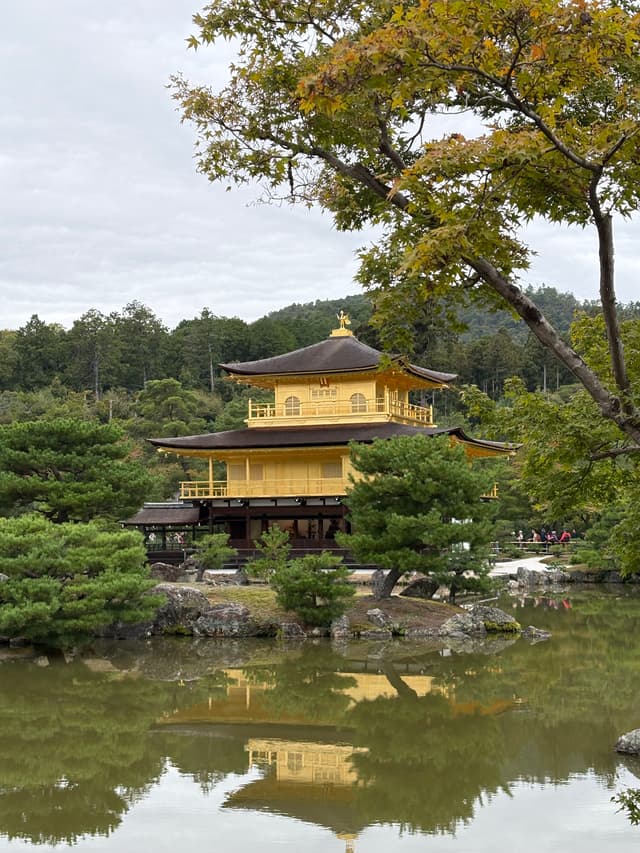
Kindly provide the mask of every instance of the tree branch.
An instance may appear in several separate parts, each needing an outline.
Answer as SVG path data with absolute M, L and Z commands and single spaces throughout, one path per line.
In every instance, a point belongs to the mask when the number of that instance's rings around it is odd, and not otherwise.
M 496 104 L 504 106 L 529 118 L 535 125 L 560 153 L 568 159 L 587 171 L 594 172 L 600 169 L 598 165 L 580 156 L 565 144 L 544 121 L 541 116 L 524 101 L 517 96 L 511 85 L 509 76 L 504 80 L 496 76 L 483 71 L 475 66 L 462 63 L 442 63 L 427 54 L 428 60 L 425 67 L 433 67 L 439 70 L 469 74 L 494 86 L 506 95 L 506 100 L 494 96 Z M 507 75 L 511 73 L 508 68 Z
M 562 339 L 533 302 L 516 286 L 503 277 L 496 268 L 485 259 L 465 258 L 466 263 L 515 310 L 545 347 L 553 352 L 560 362 L 572 372 L 598 405 L 603 416 L 612 421 L 636 443 L 640 446 L 640 419 L 637 412 L 623 410 L 619 398 L 611 394 L 579 355 L 568 345 Z
M 633 445 L 626 445 L 626 446 L 611 448 L 607 450 L 597 451 L 590 453 L 588 457 L 590 461 L 597 461 L 605 459 L 611 459 L 623 456 L 634 455 L 640 453 L 640 447 Z
M 387 156 L 401 173 L 408 167 L 398 151 L 392 146 L 387 124 L 381 114 L 378 103 L 375 107 L 375 112 L 380 132 L 380 141 L 379 148 L 381 152 Z

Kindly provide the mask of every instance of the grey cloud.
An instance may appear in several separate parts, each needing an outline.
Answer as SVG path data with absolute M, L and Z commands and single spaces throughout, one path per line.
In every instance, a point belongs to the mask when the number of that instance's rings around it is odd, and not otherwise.
M 165 85 L 171 73 L 182 69 L 194 81 L 222 80 L 230 48 L 188 52 L 185 43 L 198 4 L 190 0 L 134 0 L 104 4 L 75 0 L 54 4 L 47 0 L 23 0 L 5 5 L 0 42 L 0 73 L 7 82 L 0 93 L 0 288 L 2 299 L 1 327 L 18 327 L 33 313 L 67 326 L 91 306 L 108 313 L 135 299 L 147 304 L 170 325 L 208 306 L 217 313 L 252 319 L 291 302 L 336 297 L 358 290 L 352 281 L 356 266 L 354 251 L 369 236 L 337 234 L 329 217 L 302 209 L 248 205 L 258 190 L 226 192 L 195 173 L 191 129 L 181 125 Z M 541 252 L 527 278 L 594 297 L 598 288 L 589 254 L 594 248 L 579 232 L 552 232 L 536 224 L 530 233 Z M 638 228 L 627 224 L 619 231 L 625 258 L 620 264 L 623 299 L 631 299 L 638 266 L 633 253 Z

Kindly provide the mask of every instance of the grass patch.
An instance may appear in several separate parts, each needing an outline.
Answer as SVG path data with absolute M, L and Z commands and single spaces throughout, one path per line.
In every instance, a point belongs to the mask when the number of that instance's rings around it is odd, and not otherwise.
M 403 597 L 396 595 L 380 600 L 359 590 L 346 613 L 352 626 L 365 627 L 369 629 L 373 627 L 367 618 L 367 611 L 376 608 L 383 610 L 399 628 L 404 629 L 412 627 L 437 627 L 460 610 L 444 602 Z M 274 592 L 268 585 L 253 585 L 246 586 L 214 586 L 202 588 L 211 604 L 219 604 L 225 602 L 237 603 L 248 607 L 255 619 L 262 623 L 274 622 L 275 623 L 299 621 L 294 613 L 285 611 L 277 605 Z
M 268 585 L 230 586 L 207 587 L 203 591 L 211 604 L 217 604 L 229 602 L 246 606 L 257 620 L 261 622 L 269 622 L 296 621 L 295 615 L 287 612 L 277 605 L 274 592 Z

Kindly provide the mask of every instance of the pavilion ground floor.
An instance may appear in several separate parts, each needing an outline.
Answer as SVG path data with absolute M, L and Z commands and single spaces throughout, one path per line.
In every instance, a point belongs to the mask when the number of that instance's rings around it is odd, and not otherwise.
M 256 551 L 256 543 L 263 533 L 276 526 L 288 533 L 293 555 L 322 550 L 344 551 L 336 547 L 335 536 L 337 532 L 351 532 L 342 496 L 320 496 L 303 498 L 273 498 L 218 499 L 147 504 L 132 517 L 122 522 L 123 526 L 139 529 L 144 537 L 149 559 L 175 562 L 185 558 L 197 545 L 198 538 L 209 533 L 226 533 L 229 537 L 229 544 L 236 549 L 241 557 L 252 556 Z

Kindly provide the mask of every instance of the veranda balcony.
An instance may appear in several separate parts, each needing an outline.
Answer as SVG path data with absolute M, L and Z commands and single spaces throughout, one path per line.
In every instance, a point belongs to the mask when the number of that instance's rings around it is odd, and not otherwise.
M 180 498 L 184 500 L 225 498 L 238 499 L 252 498 L 340 496 L 345 494 L 346 484 L 342 477 L 335 478 L 311 478 L 252 480 L 185 481 L 180 483 Z M 481 497 L 486 500 L 498 500 L 498 485 L 494 484 L 493 488 Z
M 230 498 L 235 499 L 285 497 L 337 496 L 345 494 L 345 482 L 342 477 L 328 478 L 310 478 L 247 480 L 192 481 L 180 483 L 180 499 L 201 499 Z
M 358 394 L 358 400 L 330 401 L 288 401 L 283 405 L 249 401 L 247 426 L 275 426 L 292 425 L 296 423 L 339 423 L 376 422 L 388 420 L 424 426 L 433 426 L 433 406 L 420 406 L 389 398 L 373 398 L 367 399 Z

